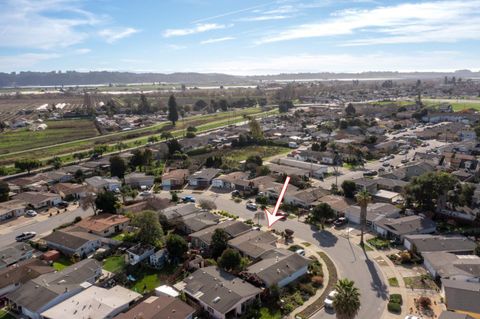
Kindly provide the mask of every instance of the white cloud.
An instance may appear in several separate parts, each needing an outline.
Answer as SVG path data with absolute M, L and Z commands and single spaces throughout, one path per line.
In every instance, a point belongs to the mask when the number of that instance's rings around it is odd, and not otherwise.
M 379 53 L 358 55 L 352 54 L 306 54 L 266 57 L 262 58 L 250 57 L 228 60 L 218 61 L 189 68 L 201 72 L 216 72 L 239 75 L 288 73 L 305 72 L 354 72 L 377 71 L 450 71 L 467 68 L 480 69 L 480 61 L 474 55 L 466 56 L 458 52 L 448 51 L 437 51 L 435 52 L 412 52 L 408 54 Z
M 211 31 L 212 30 L 223 29 L 227 28 L 227 26 L 223 24 L 211 23 L 199 23 L 194 26 L 195 27 L 190 28 L 178 29 L 168 29 L 164 31 L 163 36 L 166 37 L 183 36 Z
M 258 16 L 247 17 L 243 18 L 237 20 L 240 21 L 260 21 L 279 20 L 286 19 L 291 17 L 292 16 L 284 15 L 260 15 Z
M 105 41 L 109 43 L 113 43 L 119 40 L 130 36 L 138 32 L 139 32 L 139 30 L 134 28 L 128 27 L 127 28 L 123 28 L 107 29 L 102 30 L 98 33 L 101 37 L 105 39 Z
M 232 40 L 236 39 L 235 38 L 230 36 L 227 37 L 217 38 L 208 39 L 200 42 L 202 44 L 209 44 L 221 42 Z
M 82 55 L 80 54 L 87 54 L 91 52 L 91 49 L 87 48 L 81 48 L 74 50 L 74 53 Z
M 24 70 L 29 68 L 43 61 L 44 61 L 61 57 L 61 55 L 54 53 L 24 53 L 26 54 L 21 54 L 13 56 L 0 56 L 0 70 L 3 70 L 5 72 Z
M 469 0 L 465 1 L 447 1 L 412 3 L 401 4 L 393 6 L 382 6 L 366 10 L 357 10 L 353 9 L 338 11 L 333 14 L 324 22 L 299 25 L 267 36 L 259 40 L 258 43 L 265 43 L 316 37 L 342 36 L 355 34 L 359 39 L 352 41 L 352 45 L 361 45 L 387 43 L 414 43 L 430 41 L 439 42 L 449 42 L 470 39 L 480 39 L 480 0 Z
M 32 0 L 7 0 L 1 5 L 0 16 L 0 47 L 32 48 L 41 49 L 47 49 L 61 47 L 65 47 L 82 42 L 88 35 L 84 32 L 79 30 L 80 27 L 91 26 L 95 25 L 98 21 L 93 14 L 75 7 L 73 1 L 59 0 L 33 1 Z M 68 15 L 68 19 L 58 17 L 58 13 Z M 57 13 L 55 16 L 49 13 Z

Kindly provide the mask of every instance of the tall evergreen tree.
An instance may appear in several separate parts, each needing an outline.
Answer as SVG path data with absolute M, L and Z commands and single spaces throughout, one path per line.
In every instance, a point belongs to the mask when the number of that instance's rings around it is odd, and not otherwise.
M 168 120 L 170 120 L 171 121 L 173 125 L 175 125 L 179 118 L 178 110 L 178 106 L 174 95 L 172 94 L 169 99 L 168 104 Z

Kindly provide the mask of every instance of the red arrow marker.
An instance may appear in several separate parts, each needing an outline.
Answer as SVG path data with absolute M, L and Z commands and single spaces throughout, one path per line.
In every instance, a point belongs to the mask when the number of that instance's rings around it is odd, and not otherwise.
M 266 209 L 265 208 L 265 213 L 267 218 L 268 224 L 269 229 L 274 223 L 283 218 L 283 216 L 277 216 L 277 213 L 282 201 L 287 188 L 290 180 L 290 176 L 287 176 L 285 182 L 283 186 L 280 194 L 277 201 L 276 205 L 275 205 L 273 213 L 271 213 Z

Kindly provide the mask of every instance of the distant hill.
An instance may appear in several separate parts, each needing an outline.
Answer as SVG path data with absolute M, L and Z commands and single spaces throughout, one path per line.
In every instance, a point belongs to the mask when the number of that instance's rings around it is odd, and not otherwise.
M 55 71 L 51 72 L 34 72 L 0 73 L 0 87 L 31 86 L 94 85 L 108 84 L 151 83 L 155 82 L 176 83 L 181 83 L 189 85 L 196 85 L 245 84 L 258 83 L 259 81 L 306 80 L 310 79 L 314 80 L 329 79 L 373 79 L 377 78 L 402 79 L 417 79 L 442 78 L 445 76 L 453 76 L 465 78 L 480 78 L 480 72 L 473 72 L 469 70 L 461 70 L 449 73 L 439 72 L 411 72 L 407 73 L 399 72 L 373 72 L 351 73 L 331 73 L 327 72 L 313 73 L 300 73 L 269 75 L 245 76 L 239 76 L 217 73 L 174 73 L 170 74 L 154 73 L 113 72 L 107 71 L 85 72 L 68 71 L 60 73 Z

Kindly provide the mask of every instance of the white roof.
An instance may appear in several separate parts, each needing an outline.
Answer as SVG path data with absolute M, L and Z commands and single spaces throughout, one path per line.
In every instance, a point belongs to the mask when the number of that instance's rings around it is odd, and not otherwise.
M 156 295 L 158 296 L 164 294 L 162 295 L 167 295 L 175 298 L 179 296 L 179 292 L 177 290 L 170 286 L 166 285 L 163 285 L 156 288 L 155 289 Z
M 400 195 L 399 193 L 395 192 L 393 192 L 385 190 L 378 190 L 374 195 L 374 196 L 383 198 L 392 199 Z
M 142 297 L 140 294 L 120 286 L 116 286 L 110 289 L 101 288 L 96 286 L 92 286 L 90 287 L 47 310 L 41 314 L 44 317 L 51 319 L 63 319 L 67 318 L 72 319 L 97 318 L 104 318 L 115 315 L 121 308 Z

